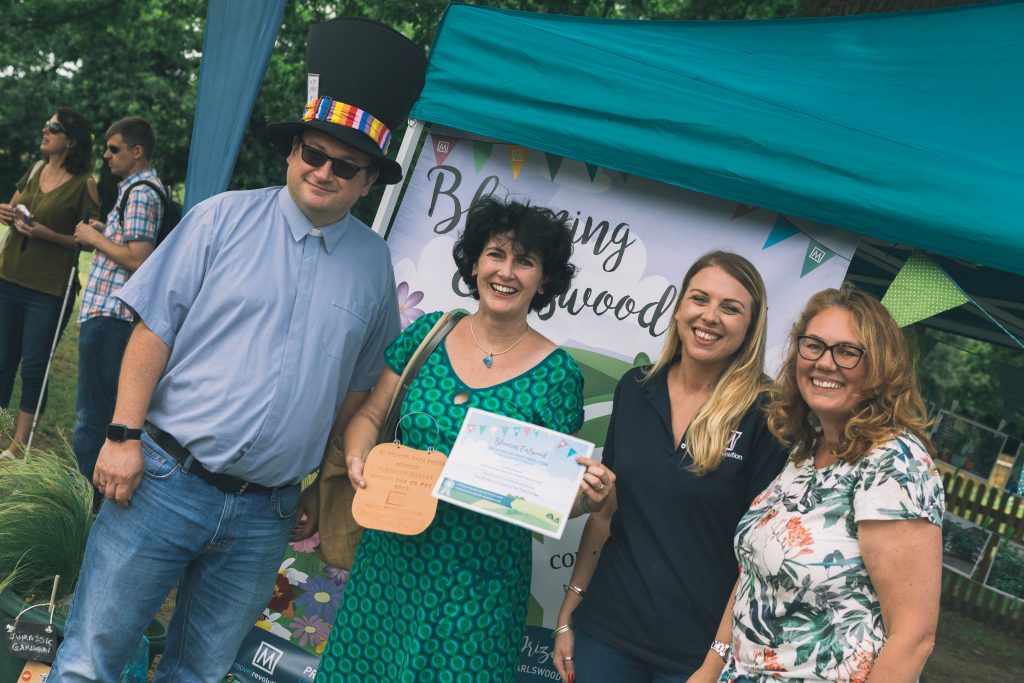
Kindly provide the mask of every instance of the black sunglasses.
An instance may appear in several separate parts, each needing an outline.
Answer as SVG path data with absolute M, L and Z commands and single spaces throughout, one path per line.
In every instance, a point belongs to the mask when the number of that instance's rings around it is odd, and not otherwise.
M 799 336 L 797 340 L 798 352 L 800 356 L 809 361 L 816 361 L 822 357 L 825 352 L 830 352 L 834 363 L 839 367 L 846 369 L 852 369 L 857 367 L 866 352 L 863 348 L 849 344 L 840 343 L 832 345 L 828 345 L 818 338 L 810 336 Z
M 108 145 L 110 144 L 106 145 L 106 150 L 111 152 L 113 154 L 117 154 L 121 151 L 122 147 L 115 145 Z
M 305 143 L 301 143 L 301 158 L 307 164 L 315 168 L 321 168 L 326 161 L 331 161 L 331 169 L 333 174 L 338 177 L 346 180 L 351 179 L 360 171 L 370 170 L 373 166 L 360 166 L 345 160 L 332 157 L 319 150 L 309 146 Z
M 47 121 L 44 125 L 44 130 L 45 130 L 52 134 L 66 134 L 66 130 L 59 122 L 51 121 Z

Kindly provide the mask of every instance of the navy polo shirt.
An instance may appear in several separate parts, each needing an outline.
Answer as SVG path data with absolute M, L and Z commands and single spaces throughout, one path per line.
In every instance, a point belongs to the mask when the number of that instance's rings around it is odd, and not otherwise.
M 573 618 L 578 628 L 604 643 L 663 669 L 688 674 L 701 665 L 713 639 L 739 571 L 732 544 L 737 524 L 751 502 L 778 475 L 788 455 L 767 429 L 763 412 L 765 395 L 744 415 L 717 470 L 700 478 L 689 471 L 685 447 L 674 442 L 666 372 L 662 371 L 642 385 L 640 369 L 634 368 L 621 379 L 616 389 L 611 420 L 602 459 L 616 474 L 617 509 L 611 521 L 611 534 L 602 551 L 597 569 Z

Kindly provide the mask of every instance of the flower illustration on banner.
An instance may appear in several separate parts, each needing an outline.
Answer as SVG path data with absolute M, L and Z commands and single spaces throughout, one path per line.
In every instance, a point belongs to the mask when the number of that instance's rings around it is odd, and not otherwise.
M 292 602 L 295 596 L 295 589 L 284 575 L 279 573 L 276 580 L 272 596 L 268 604 L 269 609 L 280 612 L 286 617 L 291 617 L 293 613 Z
M 304 616 L 293 619 L 290 625 L 292 639 L 298 639 L 298 644 L 303 647 L 310 645 L 317 647 L 326 639 L 332 626 L 317 616 Z
M 304 607 L 304 615 L 309 616 L 317 616 L 330 623 L 334 621 L 344 589 L 331 580 L 321 576 L 315 576 L 304 586 L 301 595 L 296 599 L 295 604 Z
M 424 314 L 424 311 L 415 307 L 424 298 L 424 293 L 420 291 L 410 291 L 410 287 L 408 283 L 404 281 L 398 284 L 396 291 L 400 315 L 401 326 L 403 330 Z
M 285 639 L 289 640 L 292 635 L 290 631 L 277 622 L 283 615 L 277 612 L 273 612 L 268 608 L 266 608 L 256 623 L 256 626 Z
M 350 576 L 350 572 L 347 570 L 331 566 L 324 566 L 324 573 L 326 576 L 344 589 Z
M 318 531 L 315 534 L 303 540 L 290 543 L 290 545 L 296 552 L 309 553 L 314 551 L 319 544 L 320 539 Z
M 285 559 L 282 563 L 278 574 L 283 575 L 291 585 L 295 586 L 306 583 L 309 579 L 309 575 L 296 569 L 290 568 L 297 558 L 291 557 Z

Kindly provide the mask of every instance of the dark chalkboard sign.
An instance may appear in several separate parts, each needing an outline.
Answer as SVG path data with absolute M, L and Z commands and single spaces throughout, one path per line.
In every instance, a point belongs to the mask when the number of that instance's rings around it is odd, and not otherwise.
M 49 664 L 53 663 L 58 645 L 58 634 L 56 628 L 51 624 L 42 624 L 28 623 L 14 619 L 7 619 L 2 622 L 2 632 L 5 650 L 8 656 L 15 659 L 30 660 Z

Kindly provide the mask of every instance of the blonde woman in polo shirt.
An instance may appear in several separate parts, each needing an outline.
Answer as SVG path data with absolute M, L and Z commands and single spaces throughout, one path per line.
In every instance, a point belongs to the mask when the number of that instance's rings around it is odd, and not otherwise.
M 685 275 L 662 355 L 654 365 L 629 371 L 618 384 L 602 462 L 617 473 L 616 486 L 608 504 L 588 520 L 555 632 L 555 664 L 565 683 L 624 683 L 714 680 L 724 664 L 719 652 L 708 648 L 718 640 L 728 640 L 729 625 L 719 623 L 738 573 L 730 542 L 738 519 L 784 464 L 785 454 L 768 432 L 762 411 L 763 371 L 767 308 L 764 284 L 754 265 L 739 255 L 718 251 L 703 255 Z

